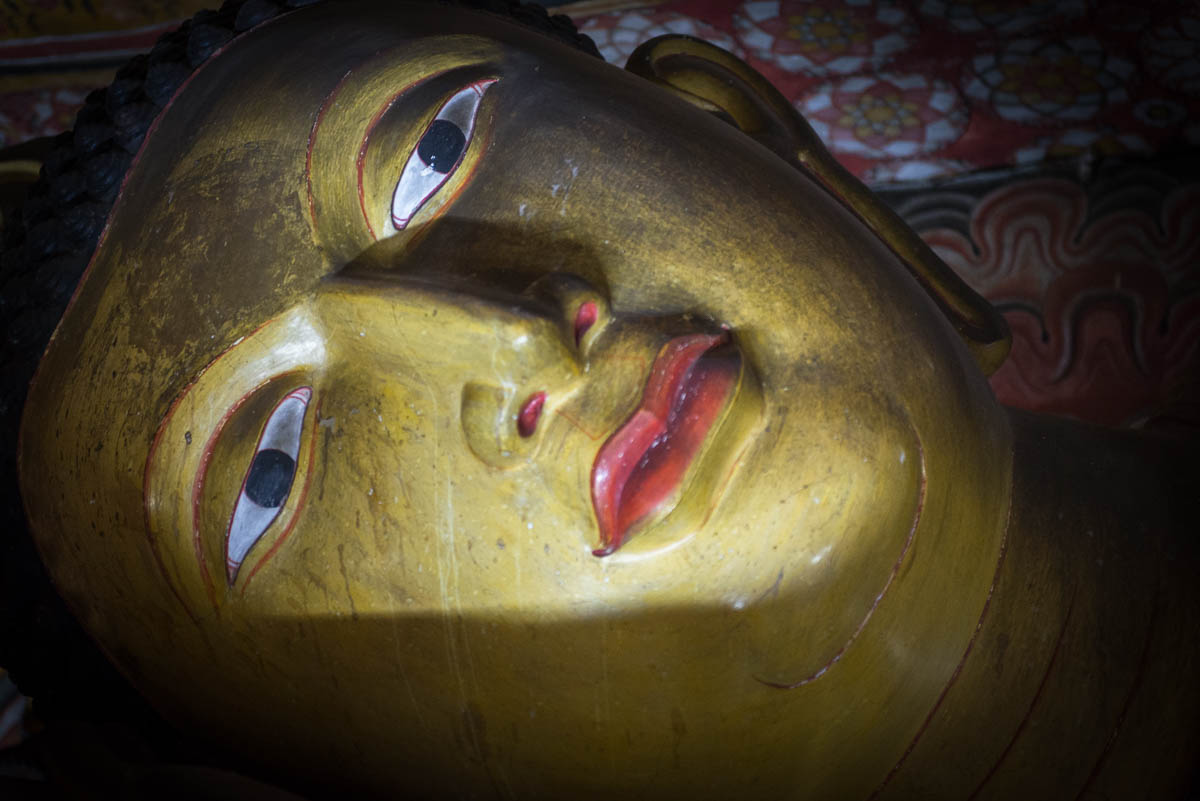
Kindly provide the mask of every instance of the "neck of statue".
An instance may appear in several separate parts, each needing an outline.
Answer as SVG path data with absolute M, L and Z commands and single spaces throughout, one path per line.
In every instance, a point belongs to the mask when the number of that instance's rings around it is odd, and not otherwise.
M 1200 461 L 1193 457 L 1200 438 L 1181 439 L 1148 432 L 1110 430 L 1009 410 L 1013 441 L 1013 494 L 1008 529 L 998 557 L 995 579 L 974 633 L 941 694 L 938 707 L 882 798 L 929 797 L 929 776 L 947 783 L 937 797 L 988 798 L 1182 798 L 1195 778 L 1178 772 L 1200 745 L 1200 686 L 1193 680 L 1200 655 L 1197 633 L 1200 605 L 1192 586 L 1200 572 Z M 1174 731 L 1163 730 L 1163 720 L 1175 720 Z
M 1195 632 L 1200 610 L 1192 586 L 1200 572 L 1200 461 L 1194 457 L 1200 437 L 1100 428 L 1009 410 L 1014 439 L 1013 498 L 1005 555 L 973 649 L 946 701 L 955 697 L 975 714 L 946 729 L 949 736 L 970 727 L 982 797 L 1060 797 L 1069 788 L 1110 797 L 1175 797 L 1191 778 L 1173 773 L 1178 753 L 1162 753 L 1163 741 L 1178 749 L 1197 748 L 1200 692 L 1192 678 L 1200 653 Z M 1162 731 L 1163 709 L 1176 710 L 1177 732 Z M 1047 783 L 1044 794 L 1029 786 L 1041 775 Z

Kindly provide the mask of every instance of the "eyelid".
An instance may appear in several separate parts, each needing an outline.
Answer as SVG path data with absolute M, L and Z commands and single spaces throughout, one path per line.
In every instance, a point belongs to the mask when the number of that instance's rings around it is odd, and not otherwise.
M 272 410 L 255 446 L 255 452 L 247 469 L 226 531 L 225 544 L 226 575 L 229 585 L 233 585 L 245 557 L 278 516 L 287 500 L 295 481 L 297 464 L 307 411 L 312 395 L 312 388 L 305 386 L 288 393 Z
M 403 230 L 412 218 L 457 170 L 470 145 L 480 104 L 488 87 L 497 82 L 498 78 L 487 78 L 473 83 L 461 89 L 443 103 L 411 151 L 393 191 L 391 207 L 391 221 L 396 230 Z M 436 164 L 437 148 L 457 146 L 458 152 L 448 151 L 440 155 L 451 157 L 454 163 Z M 435 158 L 427 159 L 432 150 Z

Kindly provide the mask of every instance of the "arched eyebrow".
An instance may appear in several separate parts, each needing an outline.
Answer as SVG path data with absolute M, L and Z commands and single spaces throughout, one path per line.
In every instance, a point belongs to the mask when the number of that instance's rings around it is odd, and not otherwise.
M 366 211 L 362 177 L 365 159 L 371 133 L 386 113 L 405 95 L 421 85 L 455 68 L 447 67 L 416 78 L 388 97 L 376 110 L 366 126 L 356 156 L 356 172 L 359 204 L 373 240 L 378 238 L 371 225 Z M 314 150 L 324 119 L 360 67 L 350 67 L 324 98 L 314 118 L 306 145 L 305 177 L 307 202 L 311 226 L 316 230 L 317 222 L 316 198 L 313 186 L 312 171 Z M 371 62 L 385 54 L 380 51 L 366 61 Z
M 361 139 L 355 163 L 356 189 L 360 210 L 369 233 L 373 241 L 378 241 L 378 236 L 370 220 L 370 216 L 366 207 L 365 191 L 363 176 L 371 137 L 376 127 L 386 114 L 405 96 L 418 87 L 448 72 L 454 68 L 445 68 L 416 79 L 394 94 L 378 108 L 366 127 Z
M 475 80 L 460 87 L 440 103 L 433 117 L 416 139 L 399 172 L 390 205 L 390 220 L 395 231 L 403 230 L 408 224 L 459 170 L 471 149 L 476 130 L 476 122 L 486 89 L 500 80 L 494 76 Z M 365 142 L 360 156 L 359 175 L 360 206 L 366 216 L 361 160 L 366 154 Z M 439 152 L 439 145 L 448 145 L 452 150 Z M 467 177 L 474 172 L 468 168 Z M 445 161 L 438 161 L 439 154 Z
M 316 203 L 312 179 L 312 164 L 314 147 L 319 129 L 328 111 L 355 70 L 351 68 L 346 71 L 340 79 L 325 97 L 317 112 L 310 130 L 306 146 L 305 177 L 307 201 L 311 227 L 316 230 L 317 223 L 316 216 Z
M 406 101 L 422 88 L 451 72 L 488 71 L 504 71 L 505 51 L 501 43 L 485 34 L 437 34 L 397 31 L 395 35 L 369 36 L 375 49 L 359 51 L 337 63 L 337 72 L 329 71 L 324 84 L 312 92 L 308 131 L 301 131 L 302 156 L 303 186 L 295 186 L 302 214 L 307 203 L 306 219 L 315 242 L 323 251 L 329 264 L 340 265 L 350 261 L 367 246 L 388 236 L 366 192 L 373 192 L 372 141 L 378 143 L 381 123 L 401 112 L 407 121 L 410 110 L 421 111 Z M 357 206 L 352 203 L 352 183 L 362 188 Z
M 160 445 L 177 412 L 211 369 L 247 340 L 269 325 L 271 321 L 267 321 L 247 335 L 237 339 L 201 368 L 172 401 L 157 428 L 148 450 L 143 473 L 142 501 L 146 535 L 156 566 L 164 580 L 178 598 L 191 617 L 195 618 L 194 614 L 182 597 L 168 573 L 160 552 L 152 521 L 150 489 L 153 469 Z M 192 509 L 193 549 L 201 567 L 201 574 L 207 596 L 214 610 L 217 606 L 215 590 L 208 572 L 198 535 L 198 528 L 196 524 L 196 486 L 193 485 Z M 256 387 L 242 395 L 232 408 L 227 410 L 214 428 L 204 447 L 209 452 L 220 431 L 236 409 L 260 387 Z M 202 460 L 199 475 L 203 475 L 207 466 Z M 186 435 L 190 444 L 191 430 Z

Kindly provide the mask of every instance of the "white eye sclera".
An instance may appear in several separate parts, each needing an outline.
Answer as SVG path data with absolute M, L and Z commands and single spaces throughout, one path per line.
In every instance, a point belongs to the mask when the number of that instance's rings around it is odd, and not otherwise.
M 396 230 L 403 230 L 419 209 L 436 193 L 458 166 L 471 140 L 479 106 L 484 93 L 497 79 L 492 78 L 479 81 L 462 89 L 445 102 L 424 132 L 407 161 L 394 191 L 391 209 L 392 222 Z
M 232 587 L 246 555 L 279 514 L 289 494 L 295 477 L 304 420 L 312 394 L 311 388 L 303 387 L 290 392 L 273 409 L 256 446 L 254 457 L 246 473 L 230 522 L 225 544 L 227 580 Z

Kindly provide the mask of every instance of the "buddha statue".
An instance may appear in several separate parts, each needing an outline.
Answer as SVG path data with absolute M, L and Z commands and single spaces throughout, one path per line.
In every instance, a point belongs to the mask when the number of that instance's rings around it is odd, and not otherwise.
M 320 3 L 293 10 L 253 0 L 196 19 L 92 99 L 31 197 L 10 263 L 84 266 L 27 389 L 17 463 L 28 528 L 58 590 L 104 653 L 165 718 L 308 790 L 403 798 L 776 798 L 799 799 L 1171 798 L 1188 790 L 1197 749 L 1196 441 L 1173 432 L 1104 430 L 1002 408 L 985 382 L 1008 349 L 1004 320 L 827 155 L 797 112 L 752 68 L 719 48 L 681 36 L 648 41 L 622 70 L 605 64 L 569 26 L 519 6 L 505 13 L 414 3 Z M 82 260 L 38 238 L 42 219 L 69 226 L 90 218 Z M 78 175 L 87 192 L 64 189 L 64 175 Z

